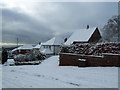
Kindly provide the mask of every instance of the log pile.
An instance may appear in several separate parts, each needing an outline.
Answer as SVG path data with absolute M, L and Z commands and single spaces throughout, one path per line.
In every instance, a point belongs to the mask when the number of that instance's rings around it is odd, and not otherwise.
M 74 44 L 67 46 L 62 46 L 61 53 L 72 53 L 77 54 L 90 55 L 94 55 L 101 56 L 103 52 L 104 53 L 107 53 L 120 54 L 120 43 L 106 43 L 92 44 L 86 43 L 88 44 Z

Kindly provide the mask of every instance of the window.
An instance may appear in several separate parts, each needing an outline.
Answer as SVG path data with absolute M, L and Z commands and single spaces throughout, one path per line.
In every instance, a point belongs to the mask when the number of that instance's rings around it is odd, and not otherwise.
M 49 46 L 50 51 L 51 50 L 51 46 Z
M 43 46 L 44 48 L 46 47 L 44 46 Z

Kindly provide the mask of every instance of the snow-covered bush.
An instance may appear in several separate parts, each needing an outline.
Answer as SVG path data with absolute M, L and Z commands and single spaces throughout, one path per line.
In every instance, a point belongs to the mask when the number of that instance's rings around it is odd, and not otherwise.
M 43 60 L 47 57 L 38 51 L 32 50 L 34 51 L 31 51 L 25 54 L 19 54 L 14 56 L 14 60 L 17 61 L 22 61 L 20 62 L 25 61 L 30 61 Z

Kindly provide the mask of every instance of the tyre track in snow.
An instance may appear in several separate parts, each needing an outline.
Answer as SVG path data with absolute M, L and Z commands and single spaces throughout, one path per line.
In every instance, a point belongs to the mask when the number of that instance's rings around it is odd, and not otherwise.
M 40 84 L 39 85 L 37 81 L 39 81 L 40 82 L 38 78 L 40 78 L 40 77 L 44 80 L 46 79 L 46 80 L 58 80 L 57 78 L 51 77 L 48 76 L 47 78 L 46 76 L 43 75 L 31 74 L 26 72 L 21 72 L 21 71 L 11 70 L 12 72 L 11 74 L 8 74 L 9 77 L 12 77 L 12 74 L 14 74 L 14 76 L 17 76 L 19 79 L 18 80 L 20 80 L 18 84 L 16 83 L 17 81 L 15 81 L 17 79 L 14 77 L 14 78 L 12 78 L 15 82 L 11 81 L 11 78 L 3 79 L 9 83 L 10 83 L 9 87 L 12 87 L 15 86 L 15 89 L 16 87 L 23 88 L 23 87 L 28 87 L 28 88 L 32 86 L 32 87 L 37 87 L 40 86 Z M 22 83 L 22 82 L 26 82 L 26 85 L 22 85 L 22 86 L 20 86 L 20 83 Z M 30 76 L 36 76 L 37 77 L 37 79 L 36 78 L 30 78 Z M 19 72 L 19 76 L 17 76 L 18 75 L 17 72 Z M 50 81 L 50 83 L 47 84 L 50 84 L 52 82 Z M 32 85 L 31 85 L 31 82 L 32 82 Z M 22 81 L 22 82 L 20 82 L 20 81 Z M 35 83 L 34 81 L 36 81 Z M 23 77 L 25 77 L 23 78 Z M 28 85 L 26 86 L 26 85 Z M 33 85 L 35 85 L 33 86 Z M 62 87 L 62 86 L 60 85 Z M 41 76 L 42 76 L 42 77 Z M 58 81 L 59 82 L 59 81 Z M 41 82 L 42 83 L 42 82 Z M 57 83 L 56 83 L 57 84 Z M 71 83 L 70 83 L 71 84 Z
M 109 83 L 110 85 L 110 80 L 106 81 L 104 82 L 104 76 L 109 76 L 108 80 L 111 77 L 116 76 L 116 74 L 112 74 L 111 70 L 112 71 L 115 71 L 116 73 L 116 69 L 113 68 L 113 70 L 111 68 L 110 70 L 106 69 L 104 70 L 100 68 L 88 68 L 82 69 L 75 67 L 64 67 L 56 66 L 59 64 L 55 64 L 58 62 L 58 57 L 56 61 L 52 60 L 52 57 L 44 61 L 41 65 L 35 66 L 27 66 L 17 67 L 19 66 L 11 67 L 4 67 L 6 68 L 6 72 L 5 70 L 4 72 L 9 75 L 4 76 L 6 77 L 10 80 L 13 80 L 15 79 L 15 81 L 17 84 L 16 86 L 12 85 L 11 86 L 15 87 L 19 87 L 18 84 L 22 86 L 20 87 L 31 88 L 31 87 L 38 88 L 47 88 L 45 87 L 52 88 L 59 88 L 57 87 L 63 88 L 61 87 L 65 88 L 66 86 L 66 88 L 70 87 L 75 88 L 91 88 L 95 87 L 98 88 L 103 88 L 107 87 L 107 89 L 109 84 L 109 87 L 114 87 L 116 88 L 118 86 L 114 83 L 116 83 L 118 82 L 114 80 L 113 84 L 115 85 L 113 86 L 112 85 L 110 86 Z M 99 78 L 99 77 L 103 74 L 102 78 Z M 109 73 L 105 71 L 109 71 L 111 73 Z M 16 78 L 14 77 L 18 76 L 18 78 Z M 106 86 L 105 82 L 108 84 Z M 9 82 L 12 84 L 12 82 L 10 81 Z M 9 87 L 9 86 L 10 85 L 6 86 Z M 13 82 L 14 85 L 14 80 Z M 100 73 L 102 72 L 102 74 Z M 4 84 L 6 84 L 5 82 Z M 86 75 L 87 74 L 89 75 Z M 13 75 L 15 76 L 12 76 Z M 10 77 L 12 78 L 9 78 Z M 18 80 L 20 81 L 17 81 Z

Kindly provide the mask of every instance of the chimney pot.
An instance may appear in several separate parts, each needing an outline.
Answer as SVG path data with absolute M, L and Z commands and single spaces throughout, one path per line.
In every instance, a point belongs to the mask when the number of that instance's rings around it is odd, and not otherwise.
M 87 25 L 87 29 L 89 29 L 89 25 Z
M 64 41 L 65 43 L 67 40 L 67 38 L 65 38 Z
M 39 46 L 41 43 L 42 42 L 39 42 Z

